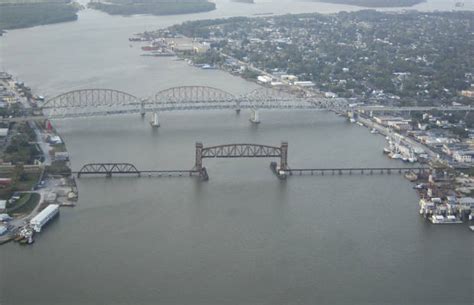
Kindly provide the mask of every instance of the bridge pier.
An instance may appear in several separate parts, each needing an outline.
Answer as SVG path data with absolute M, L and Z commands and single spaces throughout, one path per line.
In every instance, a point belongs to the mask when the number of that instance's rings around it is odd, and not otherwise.
M 240 101 L 237 101 L 236 104 L 236 110 L 235 108 L 236 114 L 240 114 L 241 110 L 240 105 Z
M 252 109 L 251 112 L 250 122 L 254 124 L 259 124 L 260 122 L 259 114 L 259 110 L 257 109 Z
M 141 100 L 140 107 L 140 114 L 142 118 L 146 115 L 145 104 L 145 100 Z
M 202 170 L 202 154 L 203 146 L 202 142 L 196 142 L 195 147 L 195 164 L 194 169 L 199 172 L 203 171 Z
M 156 128 L 160 126 L 158 113 L 156 110 L 154 113 L 153 111 L 152 121 L 150 121 L 150 125 L 154 128 Z

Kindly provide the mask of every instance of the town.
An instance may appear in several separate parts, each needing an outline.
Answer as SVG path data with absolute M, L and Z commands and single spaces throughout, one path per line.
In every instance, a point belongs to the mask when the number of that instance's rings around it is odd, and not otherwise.
M 1 153 L 0 168 L 0 244 L 7 242 L 14 239 L 23 244 L 34 243 L 33 232 L 39 232 L 44 224 L 59 211 L 59 206 L 74 206 L 77 199 L 77 189 L 69 167 L 69 156 L 64 143 L 54 129 L 49 121 L 39 122 L 32 121 L 13 123 L 8 121 L 1 122 L 0 135 L 0 149 Z M 8 74 L 3 71 L 0 75 L 0 110 L 3 118 L 12 118 L 38 114 L 37 106 L 45 99 L 41 96 L 33 95 L 30 89 L 24 83 L 16 81 Z
M 472 217 L 474 204 L 474 111 L 449 111 L 448 107 L 469 106 L 474 104 L 474 77 L 470 55 L 472 36 L 468 20 L 473 17 L 471 12 L 445 13 L 379 13 L 372 10 L 331 15 L 308 14 L 257 18 L 238 18 L 192 21 L 155 31 L 136 34 L 130 41 L 146 42 L 142 49 L 153 56 L 176 56 L 201 69 L 220 69 L 270 88 L 276 88 L 305 96 L 320 96 L 328 98 L 345 97 L 350 103 L 350 107 L 369 105 L 376 107 L 436 106 L 440 108 L 428 112 L 416 111 L 395 112 L 347 111 L 338 112 L 352 122 L 369 128 L 371 133 L 384 135 L 388 141 L 383 151 L 389 158 L 402 162 L 427 164 L 432 170 L 432 175 L 418 175 L 413 172 L 405 174 L 420 194 L 420 213 L 434 223 L 459 223 Z

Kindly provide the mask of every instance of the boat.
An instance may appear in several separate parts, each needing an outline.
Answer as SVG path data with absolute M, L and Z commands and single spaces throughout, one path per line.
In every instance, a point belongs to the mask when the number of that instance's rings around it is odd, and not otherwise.
M 392 151 L 388 148 L 386 146 L 383 150 L 384 155 L 385 154 L 388 154 Z
M 201 69 L 217 69 L 216 67 L 208 64 L 205 64 L 201 66 Z
M 469 226 L 469 229 L 474 232 L 474 226 Z
M 449 215 L 445 217 L 446 216 L 440 215 L 433 215 L 430 217 L 430 221 L 434 224 L 458 224 L 462 223 L 462 221 L 458 219 L 453 215 Z
M 396 159 L 402 159 L 402 155 L 398 153 L 393 153 L 389 155 L 391 157 L 389 158 Z
M 357 121 L 353 118 L 351 118 L 348 120 L 352 123 L 355 123 Z
M 155 112 L 153 114 L 153 118 L 151 122 L 150 120 L 150 125 L 155 128 L 159 127 L 160 126 L 158 114 L 159 113 Z
M 140 48 L 144 51 L 149 51 L 158 50 L 161 48 L 158 46 L 143 46 Z
M 377 130 L 374 128 L 372 128 L 370 132 L 372 134 L 378 134 L 379 133 L 378 130 Z
M 411 171 L 408 172 L 404 175 L 406 179 L 407 179 L 412 182 L 416 181 L 418 179 L 418 175 Z
M 415 189 L 422 189 L 426 188 L 426 185 L 422 183 L 420 184 L 418 184 L 413 187 Z

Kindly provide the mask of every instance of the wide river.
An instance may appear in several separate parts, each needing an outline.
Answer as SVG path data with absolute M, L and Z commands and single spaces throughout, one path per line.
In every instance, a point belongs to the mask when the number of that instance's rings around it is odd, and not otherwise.
M 268 160 L 217 159 L 204 161 L 211 177 L 207 183 L 193 178 L 86 178 L 78 180 L 80 199 L 76 208 L 62 208 L 60 217 L 48 226 L 31 247 L 21 247 L 13 243 L 0 247 L 0 305 L 29 304 L 178 304 L 473 304 L 473 238 L 466 226 L 432 226 L 418 216 L 418 198 L 410 183 L 399 175 L 307 176 L 280 181 L 270 172 Z M 127 39 L 133 33 L 162 27 L 187 20 L 267 13 L 332 12 L 358 9 L 354 7 L 311 2 L 259 1 L 254 6 L 218 0 L 216 11 L 201 14 L 158 17 L 149 16 L 113 17 L 91 10 L 81 11 L 79 21 L 12 31 L 0 39 L 0 65 L 33 88 L 39 94 L 50 96 L 80 88 L 114 88 L 145 97 L 165 88 L 184 85 L 207 85 L 238 93 L 250 91 L 256 86 L 220 71 L 201 70 L 171 59 L 141 57 L 138 44 L 131 47 Z M 386 159 L 381 152 L 385 140 L 328 112 L 262 112 L 260 126 L 251 126 L 248 121 L 249 113 L 217 112 L 164 113 L 161 117 L 162 128 L 153 131 L 147 122 L 136 115 L 54 121 L 66 143 L 75 169 L 88 162 L 99 161 L 133 162 L 138 168 L 189 168 L 193 167 L 194 143 L 201 140 L 206 145 L 236 142 L 248 142 L 278 145 L 283 140 L 289 141 L 289 163 L 291 167 L 396 166 L 401 164 Z M 421 10 L 451 10 L 457 0 L 431 0 L 415 7 Z

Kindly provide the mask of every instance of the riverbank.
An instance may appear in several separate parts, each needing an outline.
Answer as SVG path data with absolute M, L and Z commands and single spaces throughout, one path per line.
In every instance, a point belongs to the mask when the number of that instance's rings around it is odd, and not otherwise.
M 405 7 L 410 7 L 424 2 L 427 0 L 315 0 L 319 2 L 338 4 L 341 4 L 357 6 L 372 8 Z
M 107 13 L 111 15 L 125 15 L 123 16 L 140 14 L 163 15 L 168 15 L 187 14 L 205 12 L 215 10 L 216 6 L 215 3 L 197 0 L 186 2 L 159 2 L 155 3 L 146 1 L 127 2 L 114 0 L 106 3 L 96 2 L 89 2 L 88 7 L 90 8 L 99 10 Z
M 31 230 L 21 230 L 28 226 L 30 220 L 50 204 L 58 204 L 62 206 L 74 206 L 78 196 L 75 180 L 71 175 L 68 152 L 63 141 L 49 121 L 39 122 L 29 121 L 25 123 L 10 123 L 2 130 L 6 130 L 6 138 L 1 147 L 3 154 L 13 151 L 12 145 L 19 141 L 23 141 L 19 148 L 26 143 L 35 148 L 36 154 L 20 159 L 16 158 L 10 162 L 1 162 L 0 167 L 0 176 L 3 182 L 0 200 L 4 200 L 5 205 L 0 222 L 0 244 L 7 242 L 17 236 L 18 232 L 26 232 Z M 34 94 L 24 83 L 14 80 L 12 76 L 2 72 L 2 98 L 6 104 L 5 111 L 12 117 L 25 115 L 38 112 L 37 104 L 42 102 L 43 98 Z M 19 124 L 27 129 L 23 134 L 16 131 Z M 28 139 L 23 138 L 28 134 Z
M 64 1 L 51 2 L 24 2 L 20 3 L 10 2 L 0 2 L 0 37 L 5 30 L 25 28 L 41 25 L 51 24 L 77 20 L 78 16 L 77 13 L 81 7 L 77 4 Z

